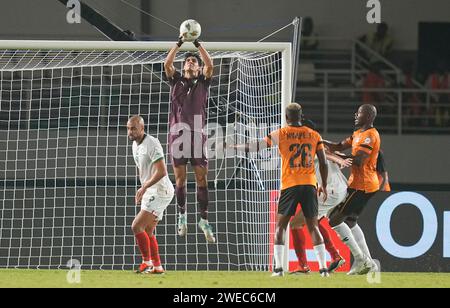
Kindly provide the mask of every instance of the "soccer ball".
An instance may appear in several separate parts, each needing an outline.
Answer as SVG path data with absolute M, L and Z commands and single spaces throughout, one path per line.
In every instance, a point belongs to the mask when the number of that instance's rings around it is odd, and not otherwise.
M 199 38 L 201 33 L 201 26 L 196 20 L 190 19 L 186 20 L 181 24 L 180 29 L 180 36 L 184 36 L 184 41 L 191 42 Z

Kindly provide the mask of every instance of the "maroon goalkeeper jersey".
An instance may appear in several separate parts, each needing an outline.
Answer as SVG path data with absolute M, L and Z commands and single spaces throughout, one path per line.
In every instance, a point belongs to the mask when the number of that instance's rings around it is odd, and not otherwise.
M 169 82 L 171 86 L 170 97 L 171 95 L 171 103 L 169 121 L 170 128 L 177 124 L 182 123 L 188 125 L 191 131 L 202 132 L 202 131 L 206 124 L 206 113 L 208 98 L 208 93 L 211 81 L 211 79 L 207 79 L 202 75 L 194 79 L 186 79 L 177 71 L 172 78 L 169 78 Z

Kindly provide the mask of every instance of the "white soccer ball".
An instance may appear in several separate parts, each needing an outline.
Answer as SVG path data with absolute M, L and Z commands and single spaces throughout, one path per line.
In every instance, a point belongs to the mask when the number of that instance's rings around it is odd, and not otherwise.
M 191 42 L 199 38 L 201 34 L 201 26 L 196 20 L 190 19 L 186 20 L 181 24 L 180 29 L 180 36 L 184 36 L 184 41 Z

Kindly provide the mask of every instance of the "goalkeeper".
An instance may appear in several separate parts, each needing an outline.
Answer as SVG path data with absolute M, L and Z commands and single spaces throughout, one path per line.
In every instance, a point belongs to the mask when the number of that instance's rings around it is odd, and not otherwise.
M 170 155 L 176 180 L 176 195 L 179 212 L 178 225 L 178 232 L 179 236 L 185 236 L 187 232 L 186 203 L 187 187 L 187 164 L 190 162 L 194 170 L 197 186 L 197 198 L 199 205 L 201 218 L 199 224 L 208 242 L 215 243 L 215 238 L 211 226 L 208 221 L 208 187 L 207 183 L 208 163 L 205 147 L 207 137 L 203 129 L 206 125 L 208 96 L 209 89 L 213 72 L 213 63 L 208 53 L 197 39 L 193 42 L 200 53 L 187 53 L 184 60 L 182 73 L 176 70 L 173 64 L 177 53 L 184 42 L 183 36 L 181 34 L 178 42 L 169 52 L 164 64 L 165 72 L 171 87 L 170 93 L 171 103 L 169 119 L 170 130 L 168 139 Z

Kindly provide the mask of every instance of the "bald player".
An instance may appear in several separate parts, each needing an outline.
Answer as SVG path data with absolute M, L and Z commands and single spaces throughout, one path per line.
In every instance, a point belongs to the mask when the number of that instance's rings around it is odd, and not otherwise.
M 282 160 L 281 191 L 278 210 L 274 248 L 275 265 L 272 276 L 284 276 L 282 264 L 284 257 L 285 233 L 291 217 L 295 215 L 297 207 L 301 204 L 306 223 L 312 239 L 320 270 L 320 276 L 329 277 L 326 261 L 326 251 L 323 239 L 318 226 L 318 202 L 317 195 L 323 192 L 325 201 L 327 195 L 326 190 L 327 186 L 328 168 L 321 136 L 315 131 L 303 125 L 301 121 L 302 117 L 302 107 L 296 103 L 292 103 L 286 109 L 286 116 L 287 126 L 271 133 L 263 140 L 256 144 L 236 145 L 231 147 L 248 152 L 274 146 L 278 146 Z M 317 154 L 322 182 L 317 191 L 316 185 L 317 181 L 315 171 L 314 159 Z
M 143 259 L 142 263 L 136 273 L 164 274 L 164 270 L 161 264 L 158 250 L 158 244 L 154 234 L 154 230 L 159 222 L 162 218 L 165 210 L 172 200 L 174 195 L 174 189 L 168 175 L 162 147 L 158 139 L 145 134 L 144 121 L 141 116 L 132 116 L 127 123 L 127 132 L 129 140 L 133 141 L 132 150 L 134 160 L 138 169 L 141 187 L 137 192 L 135 198 L 136 205 L 140 205 L 141 209 L 135 218 L 132 224 L 132 230 L 134 234 Z
M 376 271 L 377 267 L 372 258 L 362 230 L 357 223 L 358 219 L 368 202 L 380 188 L 376 167 L 381 142 L 379 134 L 377 130 L 374 126 L 374 121 L 377 115 L 377 109 L 372 105 L 366 104 L 361 106 L 355 114 L 355 126 L 357 129 L 353 135 L 339 143 L 335 143 L 324 141 L 325 146 L 332 151 L 343 151 L 351 148 L 351 154 L 349 157 L 353 159 L 353 164 L 351 170 L 351 174 L 348 183 L 347 195 L 343 202 L 335 208 L 329 217 L 331 227 L 336 231 L 340 238 L 350 249 L 354 257 L 355 261 L 348 275 L 365 274 L 371 271 Z

